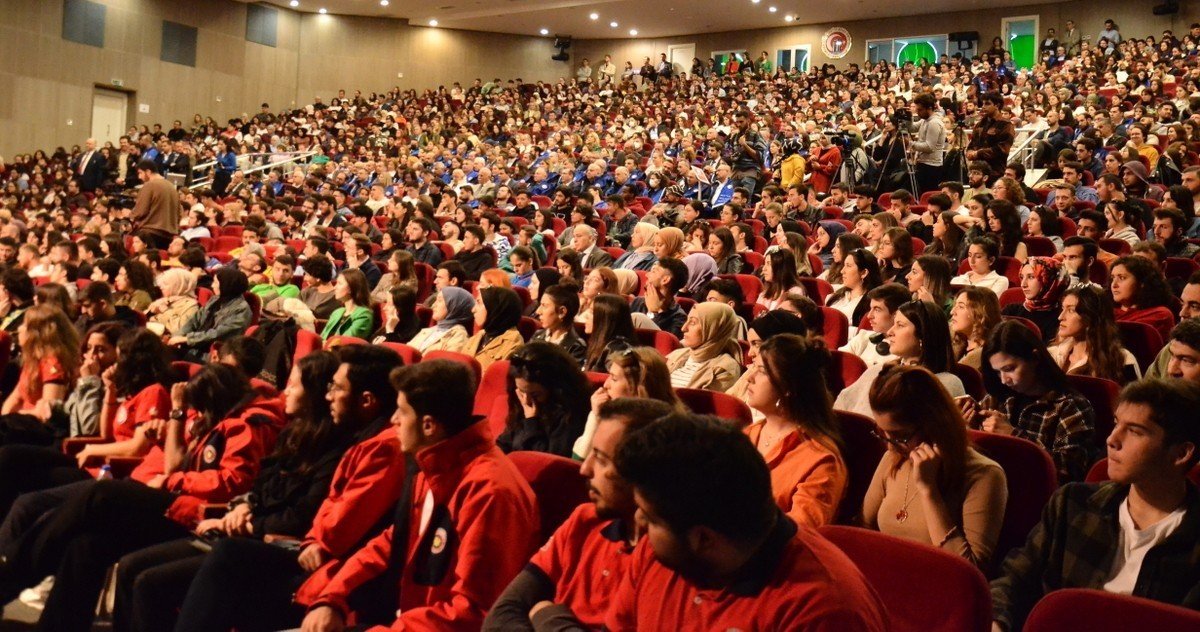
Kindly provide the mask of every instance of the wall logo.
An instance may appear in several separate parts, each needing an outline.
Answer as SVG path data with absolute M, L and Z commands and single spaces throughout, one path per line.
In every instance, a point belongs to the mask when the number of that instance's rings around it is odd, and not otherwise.
M 821 42 L 822 51 L 827 58 L 834 59 L 840 59 L 846 56 L 850 50 L 852 45 L 851 37 L 849 33 L 846 29 L 839 27 L 834 27 L 825 32 L 822 37 Z

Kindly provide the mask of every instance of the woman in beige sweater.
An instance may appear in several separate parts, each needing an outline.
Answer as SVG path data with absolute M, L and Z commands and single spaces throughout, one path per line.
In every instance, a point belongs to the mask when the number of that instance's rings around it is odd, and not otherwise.
M 672 386 L 725 392 L 736 382 L 742 371 L 741 360 L 741 348 L 736 339 L 738 317 L 731 307 L 725 303 L 706 302 L 696 304 L 688 315 L 682 330 L 684 348 L 672 352 L 666 359 L 671 373 Z
M 863 501 L 864 526 L 892 535 L 931 545 L 961 556 L 978 566 L 987 566 L 994 551 L 1003 521 L 1007 497 L 1006 478 L 1001 466 L 971 448 L 960 410 L 938 379 L 924 367 L 888 364 L 873 384 L 869 396 L 875 416 L 877 435 L 888 445 Z
M 200 308 L 195 295 L 197 283 L 196 278 L 189 272 L 181 268 L 171 268 L 160 274 L 156 282 L 163 296 L 149 304 L 147 309 L 148 323 L 156 323 L 162 327 L 163 331 L 156 331 L 160 336 L 164 333 L 171 334 L 179 330 Z

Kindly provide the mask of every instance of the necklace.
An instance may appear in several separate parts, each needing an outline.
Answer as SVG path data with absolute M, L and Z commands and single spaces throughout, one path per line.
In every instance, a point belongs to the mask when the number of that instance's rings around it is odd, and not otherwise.
M 915 496 L 913 498 L 909 498 L 909 485 L 911 481 L 912 474 L 912 470 L 910 469 L 907 475 L 904 496 L 904 502 L 901 508 L 895 515 L 897 522 L 903 523 L 907 520 L 908 516 L 907 508 Z

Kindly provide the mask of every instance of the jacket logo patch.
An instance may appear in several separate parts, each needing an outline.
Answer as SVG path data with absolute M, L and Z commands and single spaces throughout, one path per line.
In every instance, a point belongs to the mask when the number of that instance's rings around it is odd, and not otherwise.
M 210 444 L 205 446 L 202 452 L 201 459 L 203 464 L 208 465 L 216 463 L 217 459 L 217 451 L 216 447 Z
M 440 527 L 435 530 L 431 545 L 431 553 L 435 555 L 442 553 L 445 549 L 447 542 L 447 533 L 445 528 Z

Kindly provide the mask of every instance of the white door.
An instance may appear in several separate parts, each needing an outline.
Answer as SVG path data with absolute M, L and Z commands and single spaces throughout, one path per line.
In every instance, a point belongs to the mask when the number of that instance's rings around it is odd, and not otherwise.
M 690 74 L 695 53 L 695 43 L 690 44 L 676 45 L 668 45 L 668 59 L 672 66 L 676 75 L 679 76 L 686 74 Z
M 93 98 L 91 137 L 96 139 L 98 145 L 102 145 L 107 141 L 111 141 L 114 146 L 118 144 L 120 137 L 126 129 L 128 99 L 125 93 L 101 89 L 96 89 Z

